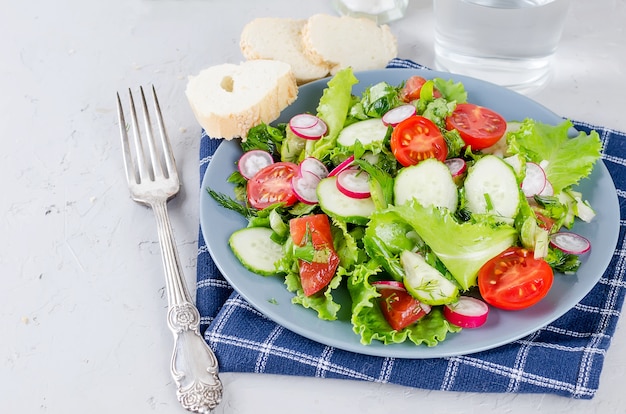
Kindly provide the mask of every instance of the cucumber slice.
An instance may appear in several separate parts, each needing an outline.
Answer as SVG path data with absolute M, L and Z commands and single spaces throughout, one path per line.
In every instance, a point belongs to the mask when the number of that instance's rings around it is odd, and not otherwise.
M 358 140 L 364 146 L 365 146 L 378 141 L 382 142 L 385 138 L 388 132 L 388 127 L 378 118 L 356 122 L 342 129 L 338 136 L 337 141 L 338 145 L 348 148 L 353 147 Z
M 400 260 L 405 271 L 404 282 L 405 287 L 410 294 L 421 302 L 430 305 L 440 305 L 455 302 L 459 294 L 459 289 L 453 282 L 449 280 L 436 269 L 428 264 L 421 255 L 406 250 L 400 253 Z
M 401 205 L 412 199 L 416 199 L 419 203 L 425 207 L 432 206 L 448 208 L 451 212 L 455 212 L 458 204 L 458 189 L 453 179 L 449 168 L 443 163 L 433 158 L 425 160 L 415 165 L 403 168 L 398 174 L 395 179 L 394 186 L 394 197 L 396 205 Z
M 472 213 L 479 214 L 488 214 L 504 218 L 506 222 L 516 216 L 519 208 L 520 192 L 513 168 L 500 158 L 492 155 L 487 155 L 480 159 L 470 168 L 464 184 L 467 206 Z
M 270 228 L 281 238 L 286 238 L 289 233 L 289 227 L 283 220 L 280 214 L 274 209 L 270 210 L 269 218 Z
M 264 276 L 275 275 L 276 271 L 275 263 L 284 256 L 283 247 L 271 239 L 273 232 L 270 228 L 264 227 L 247 227 L 234 232 L 229 239 L 229 246 L 242 265 L 251 271 Z
M 328 215 L 350 223 L 361 225 L 367 224 L 371 215 L 376 209 L 374 203 L 370 197 L 359 199 L 350 197 L 343 194 L 338 188 L 336 183 L 337 177 L 333 176 L 321 180 L 317 187 L 317 192 L 320 208 Z

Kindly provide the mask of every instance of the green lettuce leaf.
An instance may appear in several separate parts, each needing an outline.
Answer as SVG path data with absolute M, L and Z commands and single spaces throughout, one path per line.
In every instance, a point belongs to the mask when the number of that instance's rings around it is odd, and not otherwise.
M 332 216 L 332 227 L 334 248 L 340 259 L 340 266 L 350 270 L 354 265 L 367 259 L 366 254 L 357 241 L 362 239 L 364 230 L 361 226 L 356 226 L 350 229 L 348 227 L 348 223 Z
M 328 125 L 328 131 L 327 135 L 316 141 L 312 150 L 307 154 L 321 160 L 325 160 L 328 154 L 336 145 L 336 140 L 339 133 L 343 127 L 347 117 L 352 101 L 352 86 L 359 82 L 354 75 L 351 68 L 347 68 L 340 71 L 328 82 L 328 86 L 324 91 L 317 108 L 318 116 Z
M 367 345 L 374 340 L 379 340 L 386 344 L 399 343 L 409 340 L 417 345 L 424 344 L 428 346 L 434 346 L 445 339 L 449 332 L 457 332 L 462 329 L 447 322 L 439 308 L 433 308 L 430 313 L 414 324 L 400 331 L 393 330 L 387 322 L 376 300 L 380 295 L 370 283 L 369 279 L 380 271 L 376 261 L 371 261 L 366 264 L 359 265 L 348 276 L 348 289 L 352 299 L 352 313 L 351 320 L 354 332 L 359 335 L 362 344 Z
M 341 306 L 333 300 L 332 291 L 340 285 L 342 278 L 341 272 L 338 271 L 329 284 L 323 291 L 311 296 L 306 296 L 303 291 L 299 276 L 297 272 L 289 272 L 285 277 L 284 283 L 289 291 L 296 294 L 292 299 L 292 303 L 299 304 L 304 307 L 317 311 L 319 319 L 328 320 L 336 320 L 338 311 L 340 310 Z
M 402 103 L 399 98 L 399 88 L 392 86 L 385 82 L 380 82 L 369 87 L 364 91 L 361 98 L 350 110 L 350 115 L 355 118 L 362 120 L 370 118 L 381 118 L 386 112 Z
M 521 125 L 518 131 L 511 133 L 508 138 L 509 150 L 512 154 L 518 153 L 524 156 L 528 160 L 538 163 L 547 162 L 545 170 L 548 179 L 552 185 L 555 195 L 570 186 L 578 184 L 580 180 L 586 177 L 591 173 L 594 163 L 600 158 L 601 142 L 597 133 L 593 131 L 589 134 L 580 131 L 576 137 L 570 137 L 569 133 L 574 125 L 568 120 L 558 125 L 554 126 L 527 119 Z
M 441 78 L 434 78 L 433 80 L 435 88 L 440 91 L 443 97 L 448 101 L 454 101 L 457 103 L 467 103 L 467 92 L 464 86 L 461 82 L 455 82 L 451 79 L 445 80 Z
M 399 206 L 394 206 L 389 208 L 412 227 L 419 236 L 432 250 L 459 284 L 462 290 L 466 290 L 476 285 L 477 272 L 486 262 L 517 242 L 517 231 L 511 226 L 504 224 L 497 224 L 490 221 L 465 222 L 459 223 L 447 209 L 441 209 L 433 207 L 423 207 L 416 199 Z
M 413 250 L 416 246 L 416 241 L 408 235 L 414 230 L 410 225 L 400 219 L 397 214 L 384 210 L 373 214 L 366 229 L 363 241 L 365 249 L 369 256 L 377 258 L 381 261 L 381 265 L 391 277 L 398 281 L 402 281 L 404 277 L 404 271 L 399 256 L 402 251 L 407 250 Z
M 284 275 L 284 283 L 288 291 L 295 294 L 291 302 L 315 310 L 319 318 L 325 320 L 336 320 L 341 305 L 335 302 L 333 296 L 333 290 L 340 286 L 342 278 L 341 274 L 339 270 L 324 290 L 311 296 L 305 295 L 301 284 L 297 259 L 296 254 L 298 247 L 294 244 L 292 239 L 288 236 L 283 248 L 285 254 L 282 259 L 275 263 L 277 273 Z M 304 252 L 299 251 L 300 255 Z
M 273 127 L 266 124 L 260 124 L 253 127 L 248 132 L 246 140 L 241 142 L 241 147 L 244 153 L 245 152 L 255 149 L 259 149 L 273 154 L 277 152 L 285 136 L 285 126 L 284 124 L 277 127 Z

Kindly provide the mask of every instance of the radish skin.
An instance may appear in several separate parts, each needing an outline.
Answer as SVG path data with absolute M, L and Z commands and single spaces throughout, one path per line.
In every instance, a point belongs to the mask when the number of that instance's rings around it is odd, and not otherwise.
M 410 117 L 416 114 L 416 109 L 414 105 L 409 104 L 399 106 L 388 111 L 383 115 L 382 120 L 384 125 L 394 127 L 401 122 Z
M 328 177 L 328 171 L 325 165 L 321 161 L 316 158 L 312 157 L 307 157 L 300 163 L 299 167 L 299 171 L 300 175 L 304 175 L 306 173 L 312 173 L 320 179 Z
M 311 172 L 304 172 L 304 174 L 294 176 L 291 181 L 291 185 L 294 192 L 299 201 L 310 205 L 318 203 L 317 186 L 321 179 Z
M 531 162 L 526 163 L 526 172 L 524 180 L 522 182 L 522 191 L 526 197 L 532 197 L 543 192 L 546 186 L 547 177 L 544 170 L 539 164 Z
M 586 238 L 575 233 L 567 232 L 560 232 L 550 235 L 550 243 L 555 247 L 563 251 L 564 253 L 578 255 L 583 254 L 589 251 L 591 247 L 590 242 Z
M 370 197 L 369 175 L 364 171 L 352 168 L 348 168 L 337 175 L 337 188 L 346 196 L 357 199 Z
M 352 155 L 338 165 L 329 172 L 328 176 L 330 177 L 338 175 L 340 173 L 346 169 L 352 166 L 352 165 L 354 161 L 354 155 Z
M 406 291 L 406 290 L 403 283 L 398 281 L 389 281 L 385 280 L 387 281 L 380 281 L 372 283 L 372 286 L 378 289 L 393 289 L 402 291 Z
M 328 128 L 325 122 L 319 118 L 310 114 L 299 114 L 292 118 L 289 123 L 289 127 L 294 134 L 301 138 L 312 140 L 320 139 L 326 133 Z
M 252 150 L 244 153 L 239 159 L 237 164 L 239 172 L 241 173 L 243 177 L 249 180 L 259 171 L 269 165 L 273 164 L 274 162 L 272 155 L 268 152 L 261 150 Z
M 443 309 L 444 316 L 450 323 L 463 328 L 476 328 L 482 326 L 487 320 L 489 309 L 488 305 L 484 302 L 475 298 L 467 296 L 462 296 L 454 303 L 445 305 Z
M 445 160 L 444 164 L 449 168 L 453 178 L 456 178 L 466 172 L 467 166 L 466 162 L 461 158 L 452 158 Z

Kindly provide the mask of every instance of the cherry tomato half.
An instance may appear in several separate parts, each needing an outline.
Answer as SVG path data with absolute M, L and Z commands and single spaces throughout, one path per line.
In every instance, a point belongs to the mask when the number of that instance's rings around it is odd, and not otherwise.
M 282 203 L 286 206 L 293 205 L 297 200 L 296 196 L 291 185 L 291 180 L 293 176 L 297 174 L 297 164 L 289 162 L 277 162 L 263 168 L 254 175 L 247 183 L 247 195 L 249 203 L 254 207 L 258 209 L 262 209 L 276 203 Z
M 480 293 L 485 301 L 495 307 L 507 310 L 519 310 L 532 306 L 545 297 L 552 285 L 554 277 L 552 269 L 544 259 L 534 259 L 532 251 L 518 247 L 511 247 L 492 259 L 482 266 L 478 273 L 478 284 Z
M 426 118 L 421 116 L 411 116 L 394 127 L 391 137 L 390 145 L 392 152 L 398 161 L 404 166 L 414 165 L 428 158 L 435 158 L 443 162 L 447 158 L 448 150 L 446 142 L 438 127 L 433 122 Z
M 406 290 L 390 288 L 377 288 L 380 294 L 379 303 L 383 315 L 391 327 L 395 330 L 399 331 L 421 319 L 426 313 L 418 301 L 409 294 Z
M 316 251 L 323 251 L 325 254 L 317 255 L 326 259 L 322 261 L 314 261 L 308 262 L 303 260 L 299 260 L 299 274 L 303 291 L 306 296 L 310 296 L 318 292 L 324 288 L 329 284 L 333 277 L 339 264 L 339 257 L 334 250 L 330 225 L 328 218 L 325 214 L 317 214 L 315 215 L 305 216 L 294 218 L 289 221 L 290 233 L 293 241 L 296 245 L 301 246 L 310 241 Z
M 493 110 L 473 104 L 467 103 L 463 103 L 457 105 L 453 112 L 446 120 L 446 128 L 449 130 L 456 129 L 466 144 L 470 146 L 475 150 L 480 150 L 495 144 L 506 132 L 507 124 L 505 119 Z
M 421 88 L 428 80 L 420 76 L 414 75 L 408 79 L 400 94 L 400 98 L 405 102 L 410 102 L 416 100 L 420 98 Z M 437 90 L 434 90 L 433 94 L 436 98 L 441 97 L 441 93 Z

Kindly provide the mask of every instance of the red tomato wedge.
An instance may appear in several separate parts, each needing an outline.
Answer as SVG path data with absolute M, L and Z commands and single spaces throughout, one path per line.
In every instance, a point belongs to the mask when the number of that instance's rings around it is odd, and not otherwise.
M 254 175 L 247 183 L 247 195 L 249 203 L 254 207 L 258 209 L 262 209 L 277 203 L 282 203 L 286 206 L 292 206 L 297 200 L 291 184 L 291 179 L 298 173 L 298 167 L 295 163 L 287 162 L 277 162 L 263 168 Z
M 420 76 L 415 75 L 409 78 L 406 82 L 400 94 L 400 98 L 405 102 L 410 102 L 419 99 L 422 87 L 428 80 Z M 436 97 L 441 97 L 441 93 L 434 89 L 433 95 Z
M 527 308 L 535 304 L 545 297 L 552 285 L 554 277 L 552 269 L 544 259 L 534 259 L 532 251 L 518 247 L 511 247 L 489 261 L 482 266 L 478 273 L 478 286 L 481 295 L 486 302 L 497 308 L 508 310 L 518 310 Z
M 426 118 L 421 116 L 412 116 L 398 124 L 393 130 L 391 137 L 390 145 L 392 152 L 398 161 L 404 166 L 414 165 L 428 158 L 435 158 L 443 162 L 447 158 L 448 150 L 446 142 L 438 127 L 433 122 Z
M 480 150 L 492 146 L 503 136 L 506 131 L 507 125 L 506 121 L 501 115 L 490 109 L 470 103 L 463 103 L 457 105 L 453 112 L 446 120 L 446 129 L 451 130 L 456 129 L 466 144 L 470 146 L 475 150 Z
M 401 282 L 391 283 L 381 283 L 373 284 L 380 294 L 379 303 L 383 315 L 393 330 L 399 331 L 416 322 L 427 314 L 419 301 L 411 296 L 405 289 Z
M 290 230 L 290 234 L 295 245 L 303 247 L 306 243 L 311 242 L 316 253 L 314 261 L 299 260 L 299 273 L 304 293 L 306 296 L 310 296 L 320 291 L 327 286 L 332 279 L 339 264 L 339 257 L 334 249 L 330 225 L 328 218 L 325 214 L 316 214 L 318 215 L 304 216 L 291 219 L 289 223 Z

